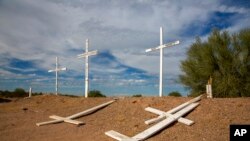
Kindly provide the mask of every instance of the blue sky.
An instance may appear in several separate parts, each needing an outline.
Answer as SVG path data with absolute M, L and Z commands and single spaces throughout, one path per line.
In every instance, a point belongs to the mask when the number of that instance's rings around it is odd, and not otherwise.
M 100 54 L 90 57 L 90 90 L 96 89 L 101 91 L 106 95 L 131 95 L 136 94 L 151 95 L 158 96 L 159 71 L 159 52 L 145 53 L 145 49 L 158 46 L 159 44 L 159 29 L 162 25 L 164 32 L 164 42 L 166 43 L 171 41 L 180 40 L 181 44 L 164 50 L 164 96 L 173 91 L 179 91 L 184 95 L 188 95 L 188 89 L 183 86 L 179 83 L 178 76 L 182 73 L 180 69 L 180 62 L 186 58 L 185 53 L 198 35 L 205 40 L 213 28 L 218 28 L 233 33 L 250 26 L 250 0 L 211 0 L 207 1 L 195 0 L 127 0 L 76 0 L 72 1 L 66 0 L 0 0 L 0 90 L 13 90 L 18 87 L 28 90 L 31 85 L 34 92 L 54 92 L 55 78 L 55 73 L 48 73 L 48 69 L 55 69 L 55 57 L 58 56 L 60 67 L 68 67 L 68 70 L 59 73 L 59 92 L 78 95 L 83 95 L 84 91 L 84 59 L 78 59 L 77 55 L 83 53 L 85 48 L 85 40 L 88 38 L 90 42 L 89 50 L 98 50 Z

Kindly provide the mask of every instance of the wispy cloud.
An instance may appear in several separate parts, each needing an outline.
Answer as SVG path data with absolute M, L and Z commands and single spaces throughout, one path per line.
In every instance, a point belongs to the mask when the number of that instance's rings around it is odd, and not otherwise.
M 132 93 L 144 89 L 149 92 L 153 93 L 155 88 L 146 89 L 145 86 L 158 85 L 159 59 L 159 52 L 151 53 L 145 53 L 145 49 L 158 46 L 159 44 L 159 27 L 164 26 L 164 42 L 168 42 L 176 40 L 180 40 L 181 44 L 171 48 L 165 49 L 164 62 L 164 74 L 169 85 L 171 80 L 177 80 L 178 76 L 181 72 L 179 66 L 181 60 L 185 59 L 185 53 L 189 46 L 194 40 L 196 36 L 207 37 L 212 28 L 216 27 L 222 29 L 226 29 L 232 32 L 236 32 L 245 27 L 249 27 L 249 2 L 244 0 L 237 1 L 237 2 L 224 0 L 214 1 L 186 0 L 188 1 L 142 0 L 129 1 L 117 0 L 110 0 L 106 1 L 98 0 L 77 0 L 73 1 L 63 0 L 1 0 L 0 5 L 0 77 L 4 86 L 8 84 L 7 80 L 2 78 L 15 79 L 17 75 L 28 78 L 33 84 L 42 85 L 46 83 L 51 85 L 49 90 L 53 90 L 53 79 L 54 75 L 46 71 L 55 67 L 55 57 L 58 56 L 60 65 L 68 67 L 68 71 L 60 74 L 62 85 L 68 93 L 67 87 L 71 90 L 80 92 L 83 86 L 84 68 L 84 59 L 77 59 L 77 55 L 85 51 L 85 39 L 90 38 L 90 50 L 99 49 L 100 55 L 90 57 L 90 75 L 92 82 L 92 88 L 100 88 L 107 92 L 114 93 L 118 90 L 110 90 L 108 83 L 114 86 L 124 87 L 124 92 L 128 92 Z M 131 86 L 139 84 L 143 88 L 136 90 L 136 88 L 127 91 L 127 86 Z M 75 86 L 79 87 L 74 90 L 69 88 Z

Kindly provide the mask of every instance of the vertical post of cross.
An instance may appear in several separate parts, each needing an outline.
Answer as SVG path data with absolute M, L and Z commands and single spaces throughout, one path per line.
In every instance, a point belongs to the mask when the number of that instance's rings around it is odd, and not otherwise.
M 30 86 L 29 91 L 29 97 L 33 96 L 32 95 L 32 88 Z
M 207 98 L 213 98 L 212 91 L 212 78 L 211 75 L 208 81 L 208 85 L 207 83 L 206 88 Z
M 160 67 L 159 74 L 160 72 L 159 77 L 159 96 L 162 97 L 163 93 L 163 59 L 164 55 L 163 57 L 164 54 L 163 49 L 167 47 L 171 47 L 172 46 L 177 45 L 181 42 L 179 40 L 165 44 L 163 44 L 163 29 L 164 28 L 160 27 L 160 46 L 153 48 L 146 49 L 145 53 L 146 52 L 149 52 L 157 50 L 160 50 Z
M 97 50 L 91 51 L 89 53 L 88 49 L 89 45 L 89 41 L 90 40 L 86 39 L 86 46 L 85 53 L 77 55 L 79 59 L 80 58 L 84 58 L 86 59 L 85 62 L 85 98 L 89 97 L 88 96 L 89 82 L 89 73 L 88 75 L 89 71 L 89 66 L 88 59 L 89 61 L 88 57 L 94 55 L 96 55 L 98 53 Z
M 56 74 L 55 87 L 56 95 L 58 95 L 58 72 L 60 71 L 64 71 L 68 69 L 66 67 L 62 68 L 57 67 L 59 66 L 58 59 L 58 57 L 56 57 L 56 67 L 54 70 L 50 70 L 47 72 L 55 72 Z
M 58 57 L 56 57 L 56 72 L 55 70 L 56 76 L 56 84 L 54 85 L 56 85 L 55 89 L 56 91 L 56 95 L 58 95 L 58 70 L 57 72 L 58 68 Z
M 85 64 L 85 96 L 87 99 L 88 95 L 88 87 L 89 83 L 88 78 L 89 80 L 88 75 L 89 70 L 88 57 L 89 57 L 87 54 Z M 85 52 L 88 52 L 88 49 L 89 41 L 90 40 L 86 39 L 86 48 Z
M 159 96 L 162 97 L 163 89 L 163 48 L 160 48 L 160 71 L 159 86 Z M 161 26 L 160 28 L 160 46 L 164 45 L 163 44 L 163 30 Z

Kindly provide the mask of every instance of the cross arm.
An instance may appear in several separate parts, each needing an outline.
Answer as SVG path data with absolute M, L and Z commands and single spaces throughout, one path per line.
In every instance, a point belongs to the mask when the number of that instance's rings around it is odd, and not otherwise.
M 164 112 L 154 108 L 148 107 L 146 108 L 145 109 L 145 110 L 159 115 L 158 117 L 145 121 L 145 124 L 150 124 L 161 121 L 162 120 L 168 117 L 170 117 L 177 118 L 174 116 L 175 115 L 168 112 Z M 193 124 L 194 122 L 188 119 L 180 117 L 179 119 L 178 117 L 178 122 L 180 122 L 184 124 L 189 125 L 189 126 Z
M 132 138 L 117 132 L 113 130 L 109 130 L 111 131 L 105 132 L 106 135 L 110 136 L 110 137 L 115 139 L 119 141 L 138 141 Z
M 191 104 L 174 114 L 174 117 L 169 117 L 158 123 L 132 137 L 129 137 L 127 136 L 112 130 L 105 132 L 105 134 L 119 141 L 139 141 L 144 140 L 155 134 L 177 120 L 178 120 L 178 118 L 184 115 L 189 112 L 195 108 L 200 104 L 198 103 L 193 103 Z
M 158 46 L 158 47 L 146 49 L 145 52 L 149 52 L 161 49 L 162 48 L 170 47 L 176 45 L 177 45 L 181 42 L 178 40 L 173 42 L 172 42 Z
M 93 50 L 95 51 L 86 52 L 82 54 L 77 55 L 78 58 L 82 58 L 88 56 L 96 55 L 98 52 L 97 50 Z
M 61 117 L 59 116 L 54 115 L 50 116 L 50 118 L 58 120 L 64 120 L 62 121 L 66 122 L 79 125 L 84 124 L 84 122 L 70 119 L 70 118 Z
M 60 68 L 52 70 L 48 70 L 48 72 L 52 72 L 61 71 L 66 71 L 67 69 L 65 66 L 64 68 Z

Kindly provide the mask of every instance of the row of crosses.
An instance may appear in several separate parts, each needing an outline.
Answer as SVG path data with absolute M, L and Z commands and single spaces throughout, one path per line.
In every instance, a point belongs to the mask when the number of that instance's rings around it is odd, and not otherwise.
M 147 50 L 144 52 L 149 52 L 153 51 L 160 50 L 160 68 L 159 85 L 159 96 L 162 97 L 163 89 L 163 49 L 167 47 L 171 47 L 172 46 L 177 45 L 181 42 L 179 40 L 165 44 L 163 44 L 163 29 L 164 28 L 160 27 L 160 45 L 154 48 L 145 49 Z M 97 55 L 98 51 L 96 50 L 92 51 L 88 51 L 89 44 L 89 40 L 87 38 L 86 41 L 86 46 L 85 53 L 77 55 L 78 58 L 85 58 L 85 96 L 87 99 L 88 95 L 89 81 L 88 75 L 89 71 L 89 65 L 88 60 L 89 56 Z M 67 69 L 66 67 L 62 68 L 59 68 L 58 65 L 58 59 L 56 56 L 56 67 L 54 70 L 50 70 L 47 72 L 56 72 L 56 85 L 55 83 L 56 96 L 58 93 L 58 72 L 61 71 L 66 71 Z

